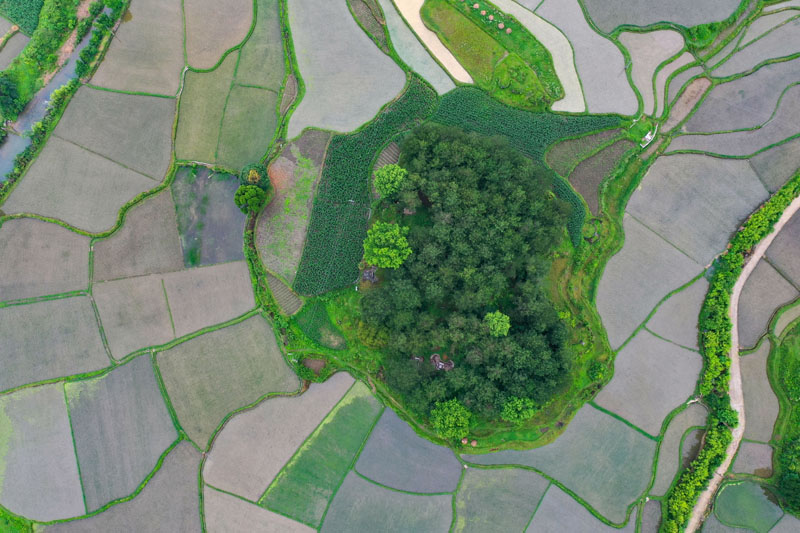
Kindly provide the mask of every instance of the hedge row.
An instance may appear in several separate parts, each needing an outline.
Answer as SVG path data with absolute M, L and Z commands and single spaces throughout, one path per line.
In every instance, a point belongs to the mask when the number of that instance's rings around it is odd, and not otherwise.
M 459 87 L 443 96 L 439 107 L 432 120 L 443 124 L 455 126 L 485 135 L 506 137 L 514 148 L 527 155 L 544 168 L 544 154 L 548 146 L 561 139 L 577 136 L 594 131 L 619 126 L 622 121 L 621 117 L 610 115 L 563 115 L 546 112 L 532 112 L 512 108 L 497 101 L 480 89 L 469 87 Z M 552 173 L 554 190 L 558 196 L 573 207 L 567 228 L 574 246 L 579 246 L 582 238 L 581 234 L 586 214 L 584 204 L 579 194 L 563 179 Z
M 358 264 L 363 254 L 363 242 L 366 235 L 370 203 L 369 184 L 374 159 L 383 146 L 399 133 L 413 128 L 433 113 L 439 100 L 435 91 L 416 75 L 412 75 L 405 91 L 400 98 L 386 107 L 373 121 L 356 133 L 335 136 L 329 146 L 321 179 L 316 195 L 305 246 L 294 284 L 295 291 L 309 295 L 319 294 L 354 283 L 358 275 Z
M 714 472 L 724 459 L 727 447 L 732 439 L 730 428 L 738 424 L 736 414 L 731 407 L 728 393 L 732 323 L 729 316 L 730 301 L 733 288 L 743 269 L 745 260 L 755 245 L 768 235 L 792 200 L 800 194 L 800 174 L 798 174 L 769 199 L 764 205 L 751 215 L 729 244 L 728 249 L 715 263 L 715 270 L 699 317 L 700 344 L 705 363 L 699 386 L 699 390 L 710 410 L 709 427 L 702 450 L 667 496 L 665 517 L 662 523 L 662 531 L 669 533 L 680 531 L 689 518 L 701 491 L 706 487 Z
M 0 204 L 4 201 L 14 184 L 24 173 L 45 141 L 50 131 L 54 128 L 72 96 L 80 86 L 79 80 L 74 79 L 65 85 L 53 92 L 44 118 L 33 126 L 30 136 L 32 143 L 16 156 L 13 170 L 6 175 L 6 180 L 0 183 Z
M 56 68 L 59 49 L 77 23 L 76 10 L 79 0 L 45 0 L 39 16 L 39 25 L 25 48 L 3 73 L 13 82 L 17 90 L 13 104 L 2 110 L 6 119 L 15 119 L 17 115 L 27 104 L 41 85 L 41 79 L 44 74 L 52 71 Z

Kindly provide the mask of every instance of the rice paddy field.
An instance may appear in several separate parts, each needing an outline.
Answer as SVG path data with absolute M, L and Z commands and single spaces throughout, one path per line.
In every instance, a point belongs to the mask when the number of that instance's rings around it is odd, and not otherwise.
M 463 0 L 102 0 L 0 0 L 0 168 L 0 277 L 0 531 L 9 533 L 158 532 L 612 532 L 740 531 L 782 533 L 800 530 L 795 498 L 785 481 L 794 438 L 800 285 L 800 215 L 779 222 L 769 208 L 791 206 L 800 164 L 800 1 Z M 455 269 L 436 247 L 411 248 L 412 257 L 426 257 L 425 291 L 399 282 L 419 261 L 392 268 L 365 260 L 367 229 L 386 219 L 410 228 L 408 243 L 452 225 L 475 160 L 486 177 L 494 148 L 476 155 L 460 144 L 436 149 L 462 151 L 441 197 L 431 197 L 429 171 L 414 171 L 387 193 L 377 171 L 388 163 L 419 169 L 437 162 L 408 159 L 422 124 L 493 138 L 528 158 L 548 202 L 531 202 L 532 209 L 559 206 L 552 248 L 534 256 L 520 246 L 509 251 L 506 269 L 482 265 L 482 257 L 503 243 L 448 235 L 467 263 Z M 502 381 L 508 364 L 554 377 L 538 390 Z M 436 299 L 437 290 L 478 280 L 472 298 Z M 551 346 L 519 319 L 548 317 Z M 481 317 L 497 311 L 510 318 L 506 335 Z M 391 304 L 419 310 L 396 314 L 374 295 L 391 291 Z M 491 337 L 491 352 L 471 349 L 474 338 Z M 510 199 L 492 199 L 492 217 L 501 216 Z M 778 228 L 763 256 L 756 242 Z M 525 297 L 509 282 L 525 273 Z M 740 256 L 748 276 L 735 291 Z M 491 302 L 480 298 L 501 286 L 510 288 Z M 498 366 L 475 374 L 493 356 Z

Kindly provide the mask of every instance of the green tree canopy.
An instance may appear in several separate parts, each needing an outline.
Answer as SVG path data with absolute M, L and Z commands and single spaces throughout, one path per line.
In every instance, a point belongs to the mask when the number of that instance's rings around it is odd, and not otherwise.
M 536 406 L 532 399 L 513 397 L 505 402 L 501 414 L 501 418 L 506 421 L 517 424 L 527 421 L 536 413 Z
M 237 190 L 234 197 L 235 203 L 243 213 L 258 213 L 266 206 L 271 197 L 267 192 L 255 185 L 242 185 Z
M 4 72 L 0 72 L 0 115 L 7 118 L 12 117 L 16 117 L 21 110 L 21 103 L 19 100 L 19 95 L 17 85 L 8 73 Z
M 247 165 L 240 170 L 239 179 L 241 185 L 255 185 L 267 191 L 272 189 L 271 181 L 270 181 L 266 166 L 258 162 Z
M 395 193 L 400 190 L 408 175 L 407 170 L 395 164 L 389 164 L 378 169 L 375 173 L 374 185 L 379 194 L 384 198 L 390 197 Z
M 499 311 L 495 311 L 486 314 L 484 318 L 484 323 L 488 328 L 490 334 L 494 337 L 500 337 L 507 336 L 510 329 L 510 317 Z
M 412 251 L 406 238 L 409 230 L 396 224 L 377 222 L 367 231 L 367 237 L 364 242 L 364 262 L 383 268 L 398 268 L 411 255 Z
M 435 431 L 443 438 L 447 440 L 457 440 L 467 436 L 469 431 L 470 420 L 472 416 L 471 412 L 462 404 L 457 399 L 452 399 L 445 402 L 437 402 L 435 407 L 431 410 L 430 417 L 431 423 Z
M 499 418 L 504 404 L 510 397 L 529 398 L 539 404 L 549 401 L 567 374 L 570 359 L 567 330 L 542 287 L 541 279 L 549 270 L 551 252 L 563 236 L 569 207 L 552 194 L 552 173 L 509 147 L 505 142 L 441 126 L 424 125 L 407 137 L 401 148 L 401 159 L 409 174 L 401 195 L 381 211 L 382 220 L 402 221 L 409 226 L 407 243 L 414 251 L 398 269 L 387 272 L 381 284 L 367 292 L 361 300 L 362 321 L 387 328 L 390 337 L 384 350 L 384 374 L 388 386 L 418 415 L 427 415 L 435 404 L 455 398 L 479 417 Z M 499 308 L 513 325 L 504 336 L 492 336 L 483 319 Z M 432 353 L 446 354 L 455 367 L 440 371 L 429 362 Z M 409 201 L 414 201 L 415 215 L 403 215 Z

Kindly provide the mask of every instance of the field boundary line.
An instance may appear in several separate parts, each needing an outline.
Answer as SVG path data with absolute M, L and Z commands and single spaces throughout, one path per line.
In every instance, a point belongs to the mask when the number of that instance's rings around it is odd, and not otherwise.
M 691 348 L 680 344 L 667 338 L 662 336 L 648 328 L 646 324 L 642 328 L 642 330 L 647 332 L 657 338 L 661 340 L 669 343 L 677 347 L 694 352 L 700 354 L 699 350 L 695 348 Z
M 68 421 L 70 428 L 70 432 L 76 464 L 78 476 L 85 513 L 89 513 L 85 492 L 77 447 L 74 432 L 74 428 L 71 416 L 71 412 L 69 406 L 69 400 L 66 388 L 66 382 L 64 382 L 61 387 L 63 392 L 65 409 L 68 417 Z
M 537 502 L 531 515 L 526 525 L 525 531 L 527 531 L 529 528 L 542 502 L 552 486 L 554 482 L 550 481 L 542 495 Z M 546 0 L 542 0 L 541 4 Z
M 161 468 L 165 459 L 184 439 L 178 437 L 164 450 L 153 468 L 136 488 L 133 492 L 127 495 L 108 502 L 99 508 L 84 515 L 79 516 L 66 519 L 61 519 L 44 522 L 38 522 L 39 525 L 52 525 L 77 521 L 87 519 L 100 514 L 115 506 L 132 500 L 142 492 L 148 484 Z
M 653 436 L 618 414 L 597 404 L 593 399 L 586 403 L 599 411 L 618 420 L 644 436 L 656 442 L 660 442 L 660 436 Z
M 393 492 L 415 496 L 453 496 L 456 494 L 458 487 L 450 492 L 439 492 L 431 493 L 415 492 L 402 489 L 397 489 L 374 480 L 359 472 L 354 465 L 350 470 L 359 477 L 370 483 L 382 488 Z M 462 466 L 462 472 L 464 470 Z
M 63 137 L 54 132 L 51 136 L 66 142 L 87 152 L 102 158 L 117 165 L 130 171 L 152 180 L 160 183 L 164 180 L 159 180 L 149 175 L 125 165 L 102 154 Z
M 725 457 L 713 474 L 706 489 L 701 493 L 694 507 L 686 529 L 687 533 L 693 533 L 698 530 L 703 517 L 707 515 L 709 506 L 734 458 L 744 435 L 745 421 L 746 423 L 739 352 L 738 317 L 739 300 L 744 285 L 769 247 L 785 225 L 800 208 L 800 196 L 793 199 L 774 226 L 771 232 L 755 246 L 732 290 L 728 312 L 731 323 L 730 374 L 729 394 L 732 408 L 737 413 L 738 423 L 732 430 L 732 440 L 727 449 Z
M 173 316 L 169 302 L 167 292 L 165 286 L 165 282 L 163 276 L 160 281 L 161 281 L 162 291 L 164 295 L 165 299 L 165 304 L 166 304 L 169 316 L 172 330 L 173 334 L 173 338 L 177 338 L 174 322 Z

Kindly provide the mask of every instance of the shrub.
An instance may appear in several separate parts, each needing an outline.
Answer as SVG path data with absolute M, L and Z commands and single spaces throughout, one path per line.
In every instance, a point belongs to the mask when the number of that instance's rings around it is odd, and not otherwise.
M 457 440 L 467 436 L 472 415 L 470 411 L 456 399 L 452 399 L 445 402 L 437 402 L 435 407 L 431 410 L 430 417 L 432 426 L 439 436 L 446 440 Z
M 387 328 L 376 325 L 369 324 L 363 321 L 359 321 L 357 334 L 359 341 L 368 347 L 375 349 L 381 348 L 387 345 L 389 338 L 389 332 Z
M 17 85 L 10 75 L 6 72 L 0 72 L 0 114 L 5 117 L 14 117 L 22 110 L 24 106 L 20 100 Z
M 536 411 L 536 405 L 532 399 L 513 397 L 504 403 L 501 414 L 501 418 L 506 421 L 516 424 L 520 424 L 532 418 Z
M 256 186 L 246 185 L 242 185 L 237 190 L 234 197 L 235 203 L 243 213 L 259 213 L 267 204 L 271 199 L 265 191 Z
M 409 228 L 389 223 L 377 222 L 368 231 L 364 244 L 364 262 L 383 268 L 398 268 L 411 255 L 412 251 L 406 238 Z
M 499 311 L 487 313 L 484 318 L 484 325 L 486 325 L 491 336 L 500 337 L 507 336 L 510 329 L 510 317 Z
M 256 162 L 243 167 L 239 174 L 239 180 L 242 185 L 254 185 L 266 190 L 268 190 L 272 188 L 271 182 L 269 178 L 266 166 L 259 162 Z
M 408 174 L 405 169 L 395 164 L 389 164 L 382 167 L 375 172 L 374 186 L 381 197 L 386 198 L 395 194 L 402 186 Z

